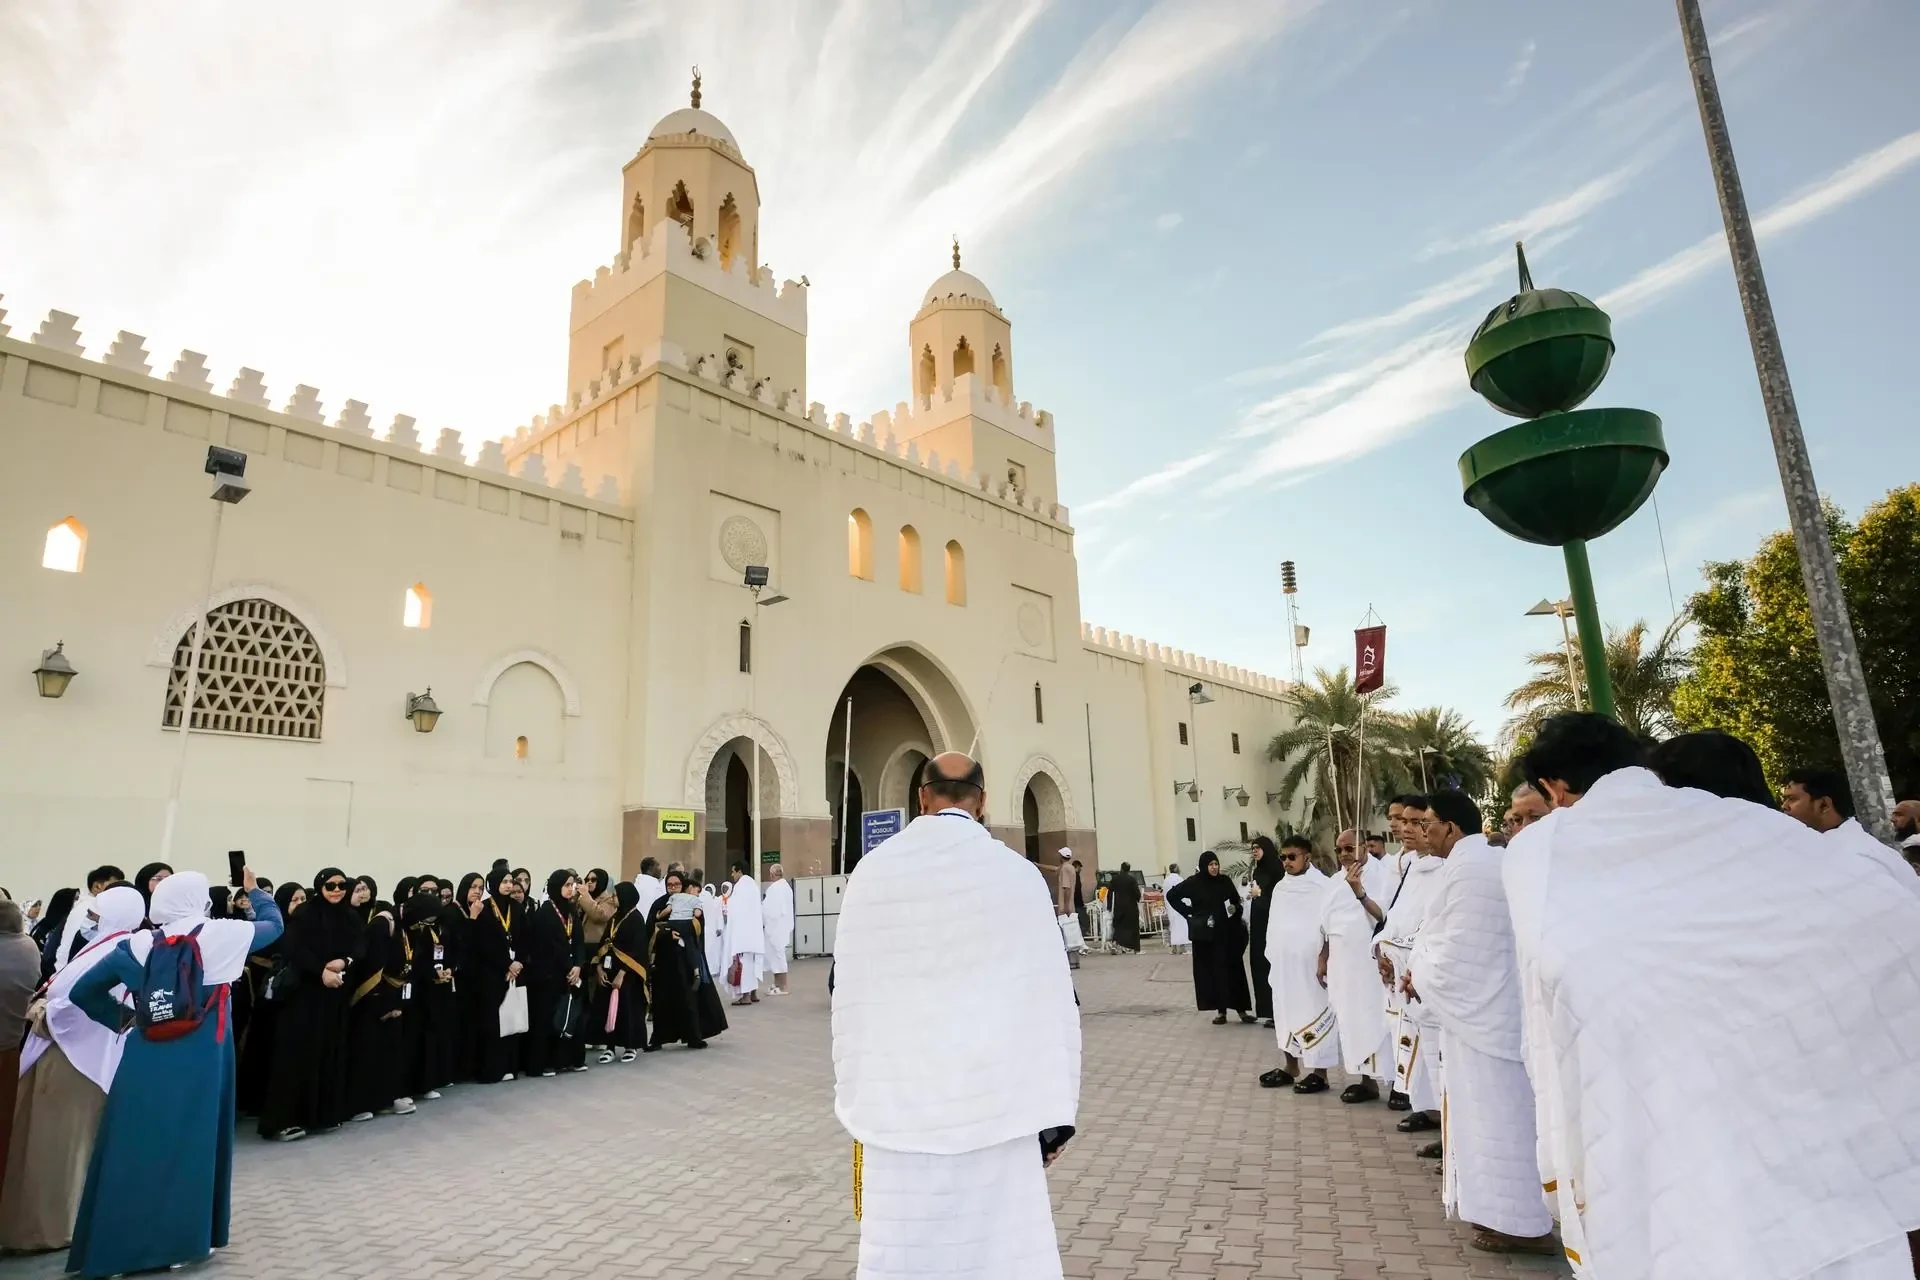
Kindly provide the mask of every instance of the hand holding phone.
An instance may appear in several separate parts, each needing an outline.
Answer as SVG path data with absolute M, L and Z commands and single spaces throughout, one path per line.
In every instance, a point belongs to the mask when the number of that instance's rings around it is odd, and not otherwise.
M 231 850 L 228 855 L 230 872 L 229 879 L 230 885 L 235 888 L 243 888 L 243 873 L 246 863 L 246 856 L 243 850 Z

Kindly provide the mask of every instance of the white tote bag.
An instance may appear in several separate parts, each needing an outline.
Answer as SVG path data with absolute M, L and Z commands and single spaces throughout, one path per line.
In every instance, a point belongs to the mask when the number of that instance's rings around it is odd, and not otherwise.
M 1082 951 L 1086 948 L 1085 938 L 1075 915 L 1060 915 L 1057 920 L 1067 951 Z
M 524 987 L 516 985 L 510 988 L 502 1002 L 499 1012 L 499 1036 L 503 1038 L 526 1033 L 530 1025 L 527 992 Z

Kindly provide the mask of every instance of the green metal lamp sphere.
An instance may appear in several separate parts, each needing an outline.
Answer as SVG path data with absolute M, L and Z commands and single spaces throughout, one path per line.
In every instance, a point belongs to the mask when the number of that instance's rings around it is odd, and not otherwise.
M 1561 289 L 1535 289 L 1522 250 L 1518 247 L 1521 292 L 1488 313 L 1465 352 L 1470 386 L 1500 412 L 1527 418 L 1572 409 L 1586 400 L 1605 378 L 1614 350 L 1609 316 L 1587 297 Z
M 1637 409 L 1603 408 L 1549 414 L 1503 430 L 1471 446 L 1459 459 L 1465 501 L 1510 535 L 1536 544 L 1562 546 L 1572 541 L 1599 538 L 1628 519 L 1650 496 L 1668 461 L 1659 416 Z

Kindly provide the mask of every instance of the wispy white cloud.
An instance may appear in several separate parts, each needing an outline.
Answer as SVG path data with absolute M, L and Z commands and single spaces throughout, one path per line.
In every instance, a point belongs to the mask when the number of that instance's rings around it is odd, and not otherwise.
M 1168 212 L 1158 215 L 1154 220 L 1154 228 L 1161 232 L 1168 232 L 1178 227 L 1183 222 L 1183 215 L 1178 212 Z
M 1155 471 L 1131 481 L 1109 494 L 1079 504 L 1073 509 L 1077 518 L 1085 518 L 1115 511 L 1138 500 L 1173 488 L 1183 480 L 1210 465 L 1221 456 L 1222 449 L 1212 448 L 1168 464 Z
M 783 277 L 810 276 L 810 394 L 850 413 L 899 396 L 898 338 L 957 230 L 974 269 L 990 277 L 996 242 L 1071 195 L 1063 179 L 1179 122 L 1184 90 L 1255 55 L 1314 9 L 1313 0 L 1246 6 L 1226 0 L 1160 0 L 1059 50 L 1034 38 L 1046 0 L 992 0 L 961 10 L 900 9 L 854 1 L 769 12 L 728 1 L 674 11 L 638 6 L 612 18 L 587 0 L 479 7 L 447 1 L 290 11 L 216 0 L 169 11 L 78 0 L 0 10 L 0 243 L 11 247 L 0 284 L 16 321 L 53 305 L 79 313 L 91 348 L 120 326 L 146 333 L 162 367 L 181 345 L 207 352 L 221 384 L 240 363 L 264 369 L 277 404 L 298 380 L 320 386 L 330 413 L 349 396 L 480 437 L 498 434 L 563 396 L 569 289 L 617 249 L 617 174 L 655 119 L 685 102 L 688 64 L 703 66 L 706 107 L 728 123 L 759 178 L 761 256 Z
M 1835 172 L 1793 194 L 1754 219 L 1755 236 L 1765 238 L 1803 226 L 1867 194 L 1920 161 L 1920 130 L 1916 130 L 1862 155 Z M 1718 232 L 1642 271 L 1599 299 L 1600 305 L 1618 318 L 1645 308 L 1705 272 L 1728 262 L 1729 253 L 1724 234 Z
M 1513 100 L 1523 86 L 1534 63 L 1538 48 L 1537 41 L 1531 38 L 1526 40 L 1509 72 L 1506 82 L 1493 99 L 1497 104 Z
M 1406 302 L 1388 312 L 1337 324 L 1310 338 L 1310 346 L 1350 341 L 1393 331 L 1438 312 L 1450 310 L 1466 301 L 1483 296 L 1494 282 L 1516 271 L 1515 259 L 1509 254 L 1502 255 L 1422 289 Z
M 1621 192 L 1637 170 L 1637 165 L 1628 163 L 1589 181 L 1572 191 L 1540 203 L 1519 216 L 1493 224 L 1467 237 L 1434 241 L 1423 250 L 1421 256 L 1427 258 L 1470 248 L 1480 248 L 1536 237 L 1574 225 L 1595 209 Z

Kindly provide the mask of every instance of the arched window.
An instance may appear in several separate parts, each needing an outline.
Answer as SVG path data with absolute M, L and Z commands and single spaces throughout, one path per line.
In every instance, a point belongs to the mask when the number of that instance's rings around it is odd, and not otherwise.
M 85 526 L 74 517 L 70 516 L 51 526 L 44 539 L 42 566 L 47 569 L 76 574 L 82 572 L 88 535 Z
M 951 605 L 964 606 L 967 600 L 965 551 L 957 541 L 949 541 L 945 548 L 945 580 L 946 602 Z
M 937 375 L 935 359 L 930 346 L 924 346 L 917 364 L 916 383 L 916 394 L 923 399 L 928 399 L 934 395 L 937 385 Z
M 629 253 L 635 243 L 643 239 L 645 234 L 645 225 L 644 204 L 641 196 L 636 193 L 629 215 L 627 223 L 626 245 Z
M 722 267 L 729 270 L 736 255 L 739 251 L 740 217 L 734 197 L 730 192 L 724 199 L 718 217 L 718 248 Z
M 992 351 L 990 371 L 992 383 L 998 392 L 1003 404 L 1011 404 L 1012 398 L 1009 363 L 1001 347 L 997 343 Z
M 849 572 L 851 576 L 869 581 L 873 579 L 872 525 L 867 513 L 860 509 L 853 509 L 848 518 L 848 540 Z
M 694 207 L 683 181 L 676 183 L 667 205 L 667 216 L 691 230 L 694 216 Z
M 919 534 L 911 525 L 901 527 L 898 541 L 899 563 L 899 585 L 901 590 L 918 594 L 922 589 L 921 541 Z
M 953 355 L 953 373 L 956 380 L 959 376 L 974 373 L 974 352 L 964 336 L 959 339 Z
M 425 630 L 431 626 L 432 604 L 432 593 L 424 583 L 416 583 L 405 590 L 403 605 L 403 627 Z
M 197 687 L 190 724 L 194 730 L 301 740 L 318 740 L 321 736 L 325 672 L 324 659 L 313 636 L 295 616 L 265 599 L 247 598 L 220 605 L 208 615 L 208 630 L 199 655 Z M 163 727 L 179 727 L 197 626 L 189 628 L 176 645 L 163 708 Z
M 552 672 L 535 661 L 520 661 L 505 668 L 494 678 L 486 693 L 484 750 L 487 758 L 527 760 L 531 757 L 531 743 L 538 741 L 542 763 L 564 762 L 566 738 L 564 693 Z
M 514 755 L 517 760 L 525 760 L 529 758 L 529 741 L 526 735 L 516 736 L 514 747 Z

